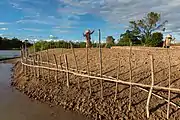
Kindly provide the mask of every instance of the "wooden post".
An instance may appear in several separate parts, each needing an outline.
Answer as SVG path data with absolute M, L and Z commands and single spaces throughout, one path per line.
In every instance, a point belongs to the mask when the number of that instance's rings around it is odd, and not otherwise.
M 102 77 L 102 56 L 101 43 L 101 33 L 99 28 L 99 52 L 100 66 L 100 77 Z M 101 99 L 103 99 L 103 80 L 101 80 Z
M 171 95 L 169 94 L 171 94 L 170 90 L 171 84 L 171 61 L 170 54 L 167 48 L 168 61 L 169 65 L 168 63 L 169 69 L 169 82 L 168 80 L 169 85 L 167 86 L 169 86 L 168 95 L 168 99 L 167 112 L 167 119 L 169 119 L 169 115 L 170 105 L 170 101 Z
M 130 41 L 130 45 L 129 58 L 129 77 L 130 83 L 132 82 L 132 72 L 131 59 L 132 48 L 132 44 Z M 129 95 L 129 104 L 128 109 L 130 112 L 132 101 L 131 102 L 132 97 L 132 85 L 130 84 Z
M 27 65 L 25 69 L 26 69 L 25 72 L 27 76 L 28 72 L 29 74 L 28 67 Z M 25 59 L 26 63 L 27 64 L 28 59 L 27 61 L 28 56 L 27 55 Z
M 48 64 L 48 67 L 50 67 L 49 61 L 49 57 L 48 48 L 46 51 Z M 48 69 L 48 80 L 50 83 L 50 69 Z
M 90 74 L 89 67 L 88 54 L 88 47 L 86 47 L 86 58 L 87 72 L 89 76 Z M 91 85 L 91 80 L 88 76 L 89 86 L 89 99 L 91 95 L 92 94 Z
M 35 80 L 36 78 L 36 69 L 37 68 L 33 67 L 34 75 Z M 32 58 L 33 58 L 33 66 L 35 66 L 35 55 L 37 54 L 34 54 Z
M 66 70 L 68 70 L 68 65 L 67 56 L 68 55 L 64 54 L 64 58 L 66 66 Z M 69 89 L 69 74 L 70 73 L 66 72 L 67 80 L 67 86 Z
M 153 55 L 150 56 L 151 62 L 151 79 L 152 77 L 151 87 L 149 91 L 149 93 L 146 106 L 147 118 L 149 118 L 149 105 L 151 97 L 154 84 L 154 60 Z
M 38 65 L 39 67 L 40 65 L 40 55 L 39 53 L 37 57 Z M 41 71 L 40 67 L 39 69 L 38 67 L 38 77 L 40 77 Z
M 78 66 L 75 53 L 74 50 L 72 43 L 70 43 L 71 45 L 71 47 L 74 59 L 76 68 L 77 73 L 78 71 Z M 78 78 L 78 89 L 80 89 L 80 82 Z M 75 78 L 76 80 L 76 75 Z
M 41 42 L 41 48 L 40 55 L 41 67 L 43 64 L 43 62 L 42 64 L 43 60 L 42 56 L 43 46 Z M 41 73 L 44 77 L 44 69 L 41 69 Z
M 20 52 L 21 56 L 21 60 L 23 61 L 23 47 Z M 24 65 L 22 63 L 22 70 L 24 73 Z
M 55 54 L 53 54 L 55 63 L 56 64 L 56 68 L 58 69 L 58 67 L 57 60 Z M 57 69 L 56 73 L 55 78 L 57 84 L 58 82 L 58 70 Z
M 120 57 L 119 57 L 117 70 L 117 81 L 119 78 L 120 66 Z M 117 98 L 118 86 L 118 82 L 116 82 L 116 84 L 115 95 L 114 102 Z

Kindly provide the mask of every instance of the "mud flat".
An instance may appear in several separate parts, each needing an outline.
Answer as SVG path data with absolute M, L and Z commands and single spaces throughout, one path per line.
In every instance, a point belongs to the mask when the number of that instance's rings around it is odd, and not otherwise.
M 66 77 L 65 73 L 58 72 L 58 83 L 56 83 L 55 77 L 56 71 L 50 71 L 50 80 L 48 77 L 48 70 L 40 70 L 44 72 L 39 75 L 39 77 L 35 77 L 32 72 L 32 70 L 26 74 L 22 71 L 22 66 L 19 62 L 14 68 L 14 79 L 12 85 L 27 95 L 31 98 L 47 103 L 53 106 L 61 106 L 68 110 L 72 110 L 85 115 L 89 118 L 98 119 L 108 120 L 131 119 L 139 120 L 143 120 L 147 119 L 146 114 L 146 110 L 145 106 L 147 101 L 148 93 L 133 86 L 132 91 L 132 102 L 131 111 L 128 110 L 128 106 L 129 86 L 127 85 L 118 84 L 118 90 L 117 99 L 118 100 L 114 101 L 116 83 L 104 81 L 103 86 L 103 100 L 101 99 L 100 88 L 100 81 L 96 79 L 91 79 L 92 93 L 91 97 L 89 99 L 89 86 L 88 79 L 86 78 L 70 75 L 70 85 L 69 89 L 66 85 Z M 154 56 L 155 80 L 155 85 L 167 87 L 168 85 L 168 64 L 167 49 L 152 49 L 145 50 L 138 48 L 138 50 L 133 50 L 132 53 L 131 64 L 132 62 L 132 81 L 135 82 L 145 84 L 151 84 L 150 54 Z M 111 76 L 115 78 L 117 77 L 117 68 L 119 57 L 121 58 L 120 73 L 119 78 L 125 81 L 129 81 L 129 64 L 128 59 L 129 53 L 129 49 L 102 49 L 103 64 L 103 75 Z M 176 88 L 180 88 L 180 50 L 176 49 L 170 49 L 171 61 L 171 66 L 172 72 L 171 77 L 172 87 Z M 163 100 L 156 98 L 158 97 L 152 96 L 150 103 L 150 119 L 166 119 L 167 103 Z M 60 55 L 67 54 L 68 58 L 69 67 L 76 68 L 72 52 L 70 49 L 61 51 L 61 49 L 56 49 L 52 50 L 49 50 L 49 61 L 54 64 L 53 53 L 58 57 L 57 62 L 60 63 Z M 99 54 L 98 49 L 89 49 L 89 67 L 91 72 L 99 73 Z M 77 57 L 78 64 L 78 68 L 85 71 L 87 70 L 86 61 L 86 54 L 85 49 L 75 49 L 75 53 Z M 173 106 L 170 106 L 170 119 L 179 119 L 180 110 Z M 180 93 L 171 92 L 171 101 L 179 105 L 180 105 L 179 99 Z M 160 95 L 167 98 L 168 92 L 159 90 L 153 90 L 153 93 Z M 47 61 L 47 57 L 46 52 L 42 52 L 43 60 L 44 62 Z M 77 84 L 80 79 L 80 89 L 78 89 L 78 84 Z M 63 58 L 62 59 L 62 64 L 65 65 Z M 148 88 L 144 88 L 148 90 Z

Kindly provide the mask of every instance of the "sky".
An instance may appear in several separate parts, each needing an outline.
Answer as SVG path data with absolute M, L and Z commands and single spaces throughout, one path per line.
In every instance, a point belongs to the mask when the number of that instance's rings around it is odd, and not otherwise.
M 78 41 L 84 41 L 83 32 L 87 29 L 96 30 L 92 36 L 92 40 L 94 41 L 98 40 L 98 29 L 101 29 L 102 39 L 105 39 L 108 35 L 112 35 L 117 40 L 122 32 L 123 33 L 129 26 L 128 22 L 131 20 L 135 20 L 140 19 L 150 11 L 161 13 L 162 21 L 169 20 L 165 27 L 167 28 L 165 32 L 163 32 L 164 35 L 171 34 L 178 40 L 180 40 L 180 4 L 180 0 L 0 0 L 0 36 L 11 37 L 15 37 L 19 38 L 23 40 L 28 39 L 38 39 L 36 40 L 45 39 L 49 39 L 49 36 L 55 36 L 60 39 Z

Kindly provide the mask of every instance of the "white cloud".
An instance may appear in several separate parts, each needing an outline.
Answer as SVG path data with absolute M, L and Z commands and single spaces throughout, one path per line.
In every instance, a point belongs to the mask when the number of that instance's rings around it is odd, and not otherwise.
M 8 28 L 0 28 L 0 30 L 8 30 Z
M 35 32 L 39 32 L 44 31 L 42 29 L 32 28 L 20 28 L 22 29 L 17 29 L 20 30 L 31 31 Z
M 67 6 L 59 8 L 59 12 L 62 13 L 71 15 L 76 15 L 89 13 L 103 18 L 104 20 L 117 26 L 117 24 L 123 24 L 128 25 L 128 21 L 131 20 L 136 20 L 141 18 L 147 13 L 152 11 L 161 13 L 162 17 L 162 20 L 168 20 L 170 25 L 172 26 L 167 26 L 167 30 L 171 30 L 171 31 L 176 33 L 180 33 L 180 29 L 179 31 L 180 26 L 179 22 L 180 14 L 179 12 L 180 4 L 179 0 L 170 0 L 172 1 L 166 0 L 117 0 L 100 0 L 96 1 L 92 0 L 80 0 L 82 1 L 76 0 L 78 1 L 70 0 L 59 0 L 60 4 L 64 4 Z
M 0 22 L 0 25 L 6 25 L 10 23 L 4 22 Z

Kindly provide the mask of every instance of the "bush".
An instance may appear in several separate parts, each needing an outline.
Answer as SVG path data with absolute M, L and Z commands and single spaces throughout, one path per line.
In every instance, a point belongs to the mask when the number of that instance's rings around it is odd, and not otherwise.
M 160 45 L 162 43 L 163 39 L 163 34 L 159 32 L 156 32 L 152 34 L 151 39 L 146 40 L 146 44 L 147 46 L 156 47 Z

